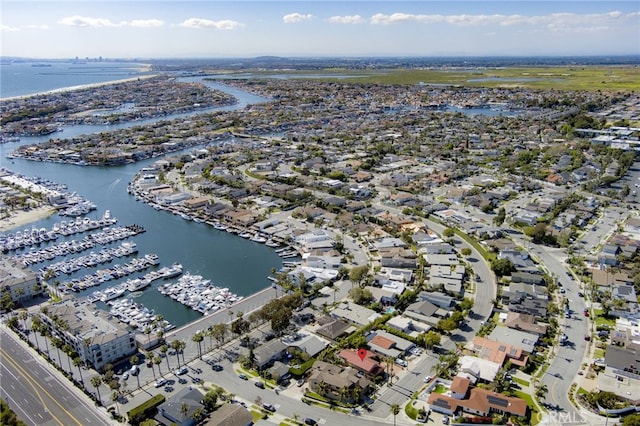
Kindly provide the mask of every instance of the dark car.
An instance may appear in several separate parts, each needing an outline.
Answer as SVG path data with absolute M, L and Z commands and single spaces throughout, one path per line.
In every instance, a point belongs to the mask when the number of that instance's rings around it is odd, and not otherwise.
M 259 381 L 258 381 L 254 383 L 256 387 L 263 389 L 265 388 L 265 386 L 263 382 Z
M 305 418 L 304 423 L 307 425 L 312 425 L 312 426 L 317 424 L 317 423 L 314 419 L 310 418 Z
M 220 365 L 218 364 L 214 364 L 210 367 L 212 367 L 212 370 L 217 371 L 222 371 L 223 369 L 224 368 Z

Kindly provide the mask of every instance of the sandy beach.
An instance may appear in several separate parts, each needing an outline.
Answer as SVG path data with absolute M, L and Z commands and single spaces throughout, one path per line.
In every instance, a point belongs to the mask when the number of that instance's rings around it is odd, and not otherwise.
M 36 221 L 47 217 L 55 213 L 55 209 L 49 206 L 44 206 L 26 211 L 22 211 L 12 212 L 9 218 L 0 219 L 0 232 L 5 232 L 13 229 L 22 230 L 22 227 Z

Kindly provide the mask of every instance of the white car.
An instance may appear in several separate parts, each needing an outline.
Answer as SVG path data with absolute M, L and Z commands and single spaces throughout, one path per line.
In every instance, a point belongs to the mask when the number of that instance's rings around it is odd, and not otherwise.
M 432 376 L 428 375 L 424 377 L 423 382 L 426 383 L 430 382 L 432 380 Z
M 158 388 L 164 386 L 167 382 L 167 380 L 163 378 L 159 378 L 155 383 L 155 387 Z
M 403 367 L 407 367 L 408 365 L 407 361 L 399 358 L 396 358 L 395 361 L 396 364 Z

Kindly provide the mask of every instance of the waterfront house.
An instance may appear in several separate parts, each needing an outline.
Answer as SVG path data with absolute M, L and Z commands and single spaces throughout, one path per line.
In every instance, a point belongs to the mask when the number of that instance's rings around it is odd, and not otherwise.
M 4 257 L 0 260 L 0 293 L 3 297 L 7 293 L 14 304 L 21 304 L 26 301 L 43 294 L 43 287 L 40 281 L 40 277 L 34 272 L 18 263 L 14 258 Z
M 47 311 L 38 313 L 51 334 L 60 337 L 64 343 L 69 344 L 79 356 L 82 361 L 99 371 L 103 369 L 106 364 L 112 364 L 135 353 L 137 349 L 134 333 L 128 330 L 127 326 L 108 317 L 106 312 L 98 310 L 87 304 L 78 303 L 74 297 L 67 297 L 60 302 L 49 305 Z

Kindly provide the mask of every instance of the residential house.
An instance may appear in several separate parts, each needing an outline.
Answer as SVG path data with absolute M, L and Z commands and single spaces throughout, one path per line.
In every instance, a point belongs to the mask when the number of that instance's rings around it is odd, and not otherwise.
M 334 341 L 339 338 L 350 334 L 355 331 L 355 327 L 348 322 L 341 319 L 337 319 L 330 317 L 326 316 L 317 319 L 317 321 L 320 326 L 315 332 L 319 335 L 326 338 Z
M 492 413 L 505 414 L 509 414 L 517 416 L 525 416 L 528 408 L 525 400 L 515 397 L 511 397 L 485 389 L 474 387 L 468 391 L 468 396 L 459 399 L 449 395 L 432 392 L 427 400 L 430 409 L 436 412 L 451 416 L 454 416 L 463 412 L 484 417 L 491 417 Z M 459 385 L 461 391 L 463 386 Z M 457 392 L 455 396 L 460 396 Z
M 536 323 L 534 315 L 523 313 L 512 312 L 508 312 L 505 320 L 504 325 L 510 328 L 518 330 L 522 330 L 528 332 L 536 334 L 539 336 L 544 336 L 547 331 L 547 325 L 541 324 Z
M 158 413 L 154 419 L 163 425 L 170 426 L 176 425 L 179 426 L 192 426 L 196 424 L 196 420 L 192 416 L 197 411 L 205 408 L 202 404 L 203 394 L 196 388 L 187 387 L 179 391 L 158 407 Z
M 208 417 L 203 426 L 250 426 L 254 424 L 253 416 L 251 414 L 248 409 L 238 404 L 222 404 Z
M 492 340 L 484 337 L 477 336 L 472 340 L 473 348 L 473 352 L 477 354 L 479 358 L 491 361 L 503 366 L 507 360 L 513 364 L 522 367 L 526 366 L 528 359 L 527 355 L 523 353 L 522 348 L 505 343 Z
M 525 331 L 512 329 L 505 327 L 495 327 L 494 329 L 488 337 L 489 339 L 503 344 L 509 346 L 522 349 L 522 353 L 528 355 L 535 351 L 535 346 L 538 342 L 539 336 L 533 333 L 529 333 Z
M 287 345 L 278 339 L 273 339 L 273 340 L 266 342 L 254 349 L 254 361 L 258 369 L 261 370 L 271 365 L 274 361 L 282 359 L 286 353 Z
M 334 400 L 357 401 L 368 392 L 371 381 L 366 377 L 359 377 L 357 373 L 362 371 L 372 376 L 381 373 L 381 367 L 373 360 L 371 364 L 371 368 L 354 368 L 335 365 L 322 361 L 316 361 L 313 366 L 308 381 L 310 390 L 323 396 Z M 358 355 L 354 353 L 355 357 L 359 360 Z M 366 356 L 364 360 L 369 360 Z
M 384 369 L 379 362 L 374 359 L 377 355 L 372 352 L 367 350 L 363 358 L 361 358 L 359 352 L 351 349 L 343 349 L 336 355 L 350 366 L 364 373 L 368 377 L 373 377 L 378 375 L 384 373 Z

